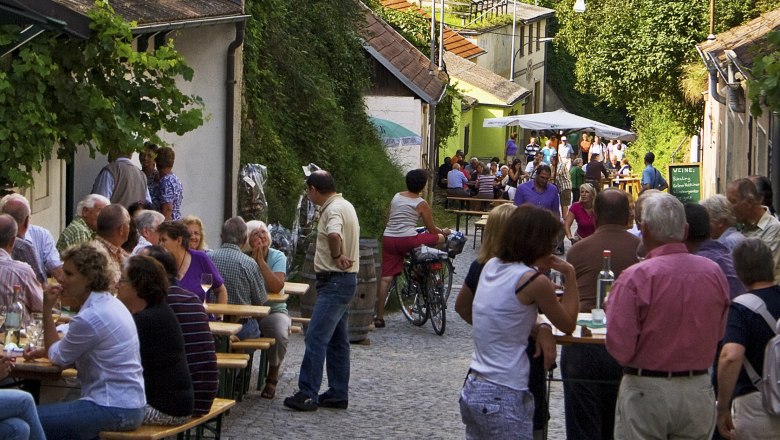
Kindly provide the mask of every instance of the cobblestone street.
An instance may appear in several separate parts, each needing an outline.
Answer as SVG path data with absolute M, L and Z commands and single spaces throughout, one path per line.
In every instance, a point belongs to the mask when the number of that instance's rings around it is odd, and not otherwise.
M 458 397 L 472 352 L 471 329 L 453 310 L 456 295 L 475 254 L 470 239 L 463 253 L 456 258 L 453 292 L 448 305 L 446 330 L 444 336 L 437 336 L 429 323 L 422 327 L 415 327 L 408 323 L 400 312 L 386 314 L 387 327 L 369 333 L 370 345 L 352 345 L 351 358 L 350 405 L 348 411 L 321 409 L 313 413 L 300 413 L 284 408 L 282 400 L 297 390 L 298 371 L 303 354 L 303 334 L 292 334 L 275 399 L 265 401 L 254 388 L 242 403 L 237 404 L 226 420 L 223 439 L 268 438 L 293 439 L 464 439 L 464 427 L 459 416 Z M 559 382 L 553 382 L 549 439 L 564 439 L 562 386 Z M 323 392 L 328 383 L 323 378 Z

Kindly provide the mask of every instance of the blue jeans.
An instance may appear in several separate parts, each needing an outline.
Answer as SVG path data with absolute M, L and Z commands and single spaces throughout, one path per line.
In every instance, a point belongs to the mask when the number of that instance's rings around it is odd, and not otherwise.
M 97 439 L 101 431 L 127 431 L 132 430 L 140 426 L 144 418 L 145 408 L 131 409 L 101 406 L 87 400 L 80 399 L 74 401 L 45 405 L 38 407 L 38 415 L 48 440 L 56 440 Z
M 466 440 L 488 439 L 493 440 L 514 439 L 533 440 L 533 418 L 534 406 L 533 397 L 529 391 L 520 391 L 479 379 L 469 374 L 462 390 L 459 403 L 462 420 L 466 427 Z
M 239 340 L 243 340 L 252 338 L 259 338 L 261 335 L 258 322 L 253 318 L 249 318 L 238 321 L 242 324 L 242 329 L 236 335 Z
M 316 281 L 317 297 L 305 338 L 305 351 L 299 374 L 299 390 L 307 396 L 317 402 L 323 374 L 323 365 L 327 359 L 328 391 L 329 396 L 338 400 L 348 400 L 348 388 L 350 373 L 350 350 L 348 332 L 348 306 L 355 293 L 357 285 L 357 273 L 332 273 L 329 279 Z
M 561 356 L 561 371 L 564 387 L 564 401 L 567 438 L 576 439 L 608 440 L 613 438 L 616 405 L 622 372 L 622 368 L 608 353 L 604 345 L 578 345 L 563 346 Z
M 34 400 L 31 394 L 23 391 L 15 390 L 0 390 L 0 438 L 8 440 L 45 440 L 46 438 L 40 423 Z

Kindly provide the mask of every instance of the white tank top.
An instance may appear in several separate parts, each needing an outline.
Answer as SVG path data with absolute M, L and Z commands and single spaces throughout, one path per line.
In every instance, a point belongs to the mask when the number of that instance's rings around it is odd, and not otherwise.
M 474 351 L 470 368 L 488 381 L 517 390 L 527 390 L 530 365 L 526 353 L 530 333 L 536 321 L 538 310 L 536 304 L 528 306 L 521 303 L 517 298 L 515 292 L 519 280 L 525 273 L 535 270 L 521 263 L 503 263 L 497 258 L 492 258 L 485 266 L 480 277 L 476 295 L 473 302 L 472 311 Z
M 383 236 L 394 237 L 408 237 L 417 235 L 416 229 L 419 215 L 415 208 L 424 200 L 421 197 L 411 198 L 401 195 L 401 193 L 396 193 L 391 202 L 388 222 Z

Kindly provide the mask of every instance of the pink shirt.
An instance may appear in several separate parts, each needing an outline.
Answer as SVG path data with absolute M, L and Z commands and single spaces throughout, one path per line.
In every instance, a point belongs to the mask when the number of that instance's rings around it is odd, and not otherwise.
M 624 270 L 613 286 L 606 305 L 607 315 L 607 329 L 606 346 L 608 351 L 621 365 L 659 371 L 671 371 L 702 370 L 712 366 L 717 345 L 724 333 L 728 307 L 730 302 L 727 280 L 717 264 L 705 258 L 690 254 L 682 242 L 664 245 L 652 250 L 646 260 Z

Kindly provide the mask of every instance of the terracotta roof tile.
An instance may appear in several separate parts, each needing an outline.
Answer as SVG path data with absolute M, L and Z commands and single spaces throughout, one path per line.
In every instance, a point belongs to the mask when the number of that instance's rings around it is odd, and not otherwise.
M 725 50 L 733 50 L 737 55 L 741 63 L 748 67 L 752 66 L 753 59 L 760 54 L 766 54 L 769 50 L 769 46 L 765 36 L 770 32 L 780 29 L 780 8 L 761 15 L 757 18 L 740 26 L 735 27 L 717 35 L 715 40 L 703 42 L 699 47 L 705 52 L 712 52 L 722 62 L 726 61 Z
M 243 8 L 240 0 L 158 0 L 154 1 L 142 0 L 111 0 L 110 4 L 119 15 L 129 21 L 137 21 L 139 25 L 144 25 L 182 21 L 206 18 L 213 18 L 239 15 L 243 13 Z M 78 12 L 85 13 L 94 7 L 94 0 L 53 0 L 56 2 Z
M 447 73 L 438 69 L 429 59 L 390 26 L 379 18 L 367 7 L 361 3 L 360 4 L 365 20 L 364 25 L 358 29 L 358 33 L 364 41 L 364 47 L 375 59 L 398 78 L 410 90 L 427 103 L 435 103 L 439 101 L 449 80 Z
M 445 25 L 444 30 L 444 44 L 445 50 L 467 59 L 475 57 L 486 53 L 486 51 Z M 416 5 L 409 3 L 405 0 L 381 0 L 381 4 L 386 8 L 401 11 L 411 10 L 420 14 L 430 19 L 430 14 Z

